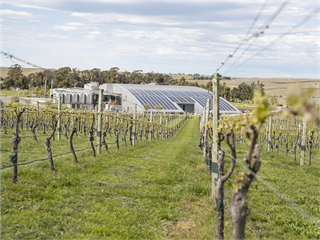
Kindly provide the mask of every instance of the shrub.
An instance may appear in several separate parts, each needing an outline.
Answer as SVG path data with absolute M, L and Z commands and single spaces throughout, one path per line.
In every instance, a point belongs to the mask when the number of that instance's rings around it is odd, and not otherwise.
M 156 105 L 155 108 L 156 109 L 160 110 L 164 108 L 162 105 Z
M 19 100 L 19 97 L 15 96 L 14 96 L 12 97 L 11 98 L 12 103 L 13 102 L 17 102 L 18 104 Z
M 147 103 L 148 104 L 144 104 L 143 106 L 146 111 L 148 111 L 150 109 L 150 105 Z
M 47 100 L 45 103 L 45 107 L 47 108 L 51 108 L 53 104 L 53 101 L 51 100 Z

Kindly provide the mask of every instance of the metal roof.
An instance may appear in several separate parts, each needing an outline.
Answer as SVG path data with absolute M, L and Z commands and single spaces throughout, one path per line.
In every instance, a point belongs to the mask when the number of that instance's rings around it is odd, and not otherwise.
M 162 105 L 164 108 L 164 110 L 179 110 L 177 104 L 173 103 L 184 104 L 194 104 L 198 103 L 201 107 L 205 107 L 207 99 L 212 99 L 212 92 L 198 87 L 184 86 L 153 85 L 124 84 L 113 84 L 117 85 L 131 93 L 137 100 L 141 105 L 148 104 L 150 105 L 150 109 L 154 109 L 156 105 Z M 220 113 L 240 113 L 240 111 L 228 101 L 221 97 L 219 99 L 219 109 Z M 212 101 L 210 104 L 210 110 L 212 110 Z

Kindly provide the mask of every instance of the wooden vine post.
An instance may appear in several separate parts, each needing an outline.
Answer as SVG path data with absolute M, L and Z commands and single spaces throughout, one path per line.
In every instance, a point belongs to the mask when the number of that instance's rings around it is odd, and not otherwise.
M 216 183 L 218 176 L 218 159 L 217 161 L 218 153 L 218 143 L 219 139 L 218 132 L 219 110 L 219 80 L 218 75 L 216 72 L 213 79 L 213 116 L 212 120 L 213 126 L 212 125 L 213 130 L 212 139 L 212 158 L 211 163 L 212 177 L 212 198 L 215 198 L 216 192 Z
M 162 138 L 162 115 L 160 115 L 160 122 L 159 135 L 159 140 L 163 139 Z
M 305 116 L 303 119 L 303 125 L 302 136 L 301 149 L 300 164 L 301 166 L 304 165 L 305 151 L 306 145 L 305 147 L 306 143 L 306 138 L 307 122 Z
M 269 118 L 269 123 L 268 132 L 269 130 L 268 134 L 268 138 L 267 151 L 270 151 L 272 143 L 272 135 L 271 137 L 272 131 L 272 115 L 270 115 Z
M 26 114 L 27 112 L 26 117 L 25 130 L 28 131 L 28 109 L 29 111 L 28 106 L 27 104 L 26 109 Z
M 102 121 L 103 101 L 103 89 L 99 89 L 99 96 L 98 105 L 98 109 L 97 118 L 98 116 L 97 125 L 97 154 L 101 154 L 101 141 L 102 125 Z
M 168 116 L 166 119 L 166 133 L 165 138 L 168 138 Z
M 210 105 L 210 99 L 207 99 L 205 111 L 205 120 L 204 118 L 205 124 L 204 122 L 205 127 L 204 131 L 203 148 L 203 154 L 204 158 L 206 156 L 207 146 L 207 137 L 208 125 Z
M 36 102 L 37 107 L 37 111 L 38 117 L 40 115 L 39 108 L 39 101 Z M 39 135 L 39 129 L 38 127 L 37 132 Z
M 136 117 L 137 111 L 137 104 L 134 104 L 133 119 L 133 134 L 132 143 L 133 147 L 135 145 L 135 141 L 137 136 L 136 126 L 136 122 L 137 116 Z
M 61 120 L 59 117 L 57 124 L 57 129 L 58 127 L 57 132 L 57 139 L 60 140 L 61 140 Z M 60 115 L 61 109 L 61 96 L 59 96 L 58 99 L 58 112 Z
M 149 136 L 149 141 L 152 141 L 152 116 L 153 118 L 152 114 L 152 110 L 150 113 L 150 121 Z
M 14 110 L 17 116 L 15 124 L 15 135 L 12 139 L 11 141 L 12 143 L 12 156 L 10 156 L 10 160 L 13 164 L 14 165 L 13 167 L 12 182 L 15 183 L 17 182 L 17 174 L 18 170 L 17 166 L 18 154 L 18 145 L 21 140 L 21 139 L 19 136 L 19 123 L 21 119 L 21 115 L 24 113 L 25 109 L 24 107 L 19 113 L 17 109 Z
M 313 145 L 314 131 L 311 131 L 309 142 L 309 157 L 308 166 L 311 166 L 311 162 L 312 150 Z

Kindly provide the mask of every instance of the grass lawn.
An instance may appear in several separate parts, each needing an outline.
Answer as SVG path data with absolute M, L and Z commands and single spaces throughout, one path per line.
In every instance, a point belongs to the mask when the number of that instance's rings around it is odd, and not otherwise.
M 21 91 L 11 90 L 1 89 L 0 94 L 2 96 L 9 96 L 7 97 L 12 96 L 14 96 L 25 97 L 25 96 L 21 94 Z
M 207 199 L 210 194 L 211 176 L 207 175 L 205 164 L 198 146 L 198 117 L 187 120 L 176 136 L 168 140 L 140 142 L 135 146 L 124 147 L 122 142 L 119 151 L 111 144 L 109 153 L 102 149 L 102 154 L 93 159 L 90 149 L 77 153 L 79 164 L 75 164 L 70 154 L 54 159 L 57 172 L 51 173 L 48 161 L 46 161 L 18 167 L 18 184 L 11 184 L 11 169 L 1 170 L 1 234 L 3 239 L 63 238 L 68 239 L 99 239 L 103 238 L 118 239 L 130 238 L 139 239 L 143 238 L 154 239 L 165 238 L 196 239 L 215 238 L 216 213 L 213 209 L 213 201 Z M 246 238 L 279 238 L 284 239 L 319 238 L 319 229 L 309 222 L 260 182 L 255 181 L 250 188 L 249 201 L 250 214 L 248 218 L 246 233 Z M 300 166 L 289 157 L 285 157 L 284 154 L 267 153 L 262 151 L 262 168 L 258 175 L 313 216 L 318 218 L 319 210 L 319 163 L 314 160 L 312 166 Z M 19 159 L 25 160 L 46 157 L 44 138 L 39 137 L 37 143 L 30 138 L 23 138 L 19 146 Z M 9 137 L 5 139 L 1 128 L 1 161 L 6 164 L 11 145 Z M 53 155 L 69 150 L 67 139 L 52 141 Z M 225 218 L 225 237 L 231 239 L 232 223 L 226 207 Z M 78 135 L 74 142 L 75 150 L 89 145 L 88 137 Z M 234 175 L 225 185 L 229 200 Z M 238 158 L 242 159 L 245 152 L 245 145 L 238 145 Z M 114 142 L 113 138 L 108 137 L 106 142 Z M 237 170 L 242 168 L 237 165 Z

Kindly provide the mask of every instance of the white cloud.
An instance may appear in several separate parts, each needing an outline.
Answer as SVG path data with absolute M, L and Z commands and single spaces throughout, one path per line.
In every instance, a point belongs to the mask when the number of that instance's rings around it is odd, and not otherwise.
M 0 14 L 2 17 L 2 19 L 22 20 L 34 20 L 40 17 L 28 12 L 22 11 L 4 10 L 0 10 Z
M 103 68 L 107 66 L 99 65 L 108 56 L 110 67 L 117 65 L 121 68 L 129 69 L 133 66 L 142 65 L 143 71 L 156 71 L 160 68 L 167 72 L 181 68 L 181 73 L 191 70 L 209 75 L 228 55 L 232 53 L 244 36 L 264 0 L 231 1 L 235 4 L 229 4 L 230 0 L 220 1 L 205 0 L 200 2 L 185 0 L 173 1 L 180 4 L 171 5 L 172 1 L 153 2 L 149 1 L 121 1 L 122 3 L 104 0 L 99 0 L 92 2 L 77 0 L 60 1 L 34 0 L 18 3 L 20 7 L 37 9 L 36 12 L 47 12 L 40 9 L 46 9 L 51 11 L 39 25 L 19 25 L 15 19 L 36 19 L 36 15 L 22 11 L 18 12 L 13 6 L 18 6 L 17 0 L 4 0 L 11 8 L 13 13 L 4 12 L 4 16 L 16 16 L 11 18 L 4 18 L 3 24 L 4 48 L 15 48 L 20 44 L 33 46 L 37 41 L 37 49 L 47 49 L 46 53 L 50 54 L 59 63 L 60 55 L 51 50 L 52 46 L 61 49 L 65 63 L 70 59 L 70 66 L 84 68 L 88 66 Z M 284 37 L 270 48 L 236 70 L 232 75 L 249 73 L 258 76 L 262 68 L 272 68 L 273 72 L 279 71 L 279 75 L 284 74 L 284 69 L 276 64 L 287 64 L 288 74 L 294 74 L 300 70 L 294 67 L 301 61 L 310 63 L 309 73 L 317 74 L 317 50 L 320 44 L 318 37 L 319 28 L 315 18 L 307 24 L 297 29 L 291 34 Z M 298 1 L 292 0 L 272 23 L 263 36 L 256 41 L 239 63 L 259 51 L 285 31 L 305 17 L 311 10 L 317 7 L 315 1 Z M 269 0 L 268 5 L 253 29 L 252 34 L 283 4 L 277 0 Z M 250 43 L 239 49 L 236 56 L 226 64 L 232 64 Z M 87 56 L 90 62 L 79 61 L 78 55 Z M 52 32 L 52 24 L 54 29 L 66 31 L 62 33 Z M 252 68 L 260 63 L 268 63 L 269 65 L 260 64 L 260 68 Z M 89 57 L 95 55 L 94 61 Z M 223 71 L 230 66 L 225 65 Z M 46 39 L 51 40 L 49 45 Z
M 92 31 L 88 33 L 91 35 L 97 35 L 102 34 L 98 31 Z
M 50 34 L 41 34 L 37 35 L 37 37 L 44 38 L 48 39 L 47 38 L 62 39 L 69 39 L 69 37 L 67 36 L 56 35 Z
M 78 28 L 74 26 L 67 26 L 59 25 L 55 25 L 54 28 L 57 29 L 65 31 L 70 31 L 75 30 Z
M 99 31 L 92 31 L 88 33 L 89 34 L 85 36 L 90 40 L 95 40 L 96 37 L 101 34 Z
M 92 15 L 88 13 L 85 13 L 73 12 L 72 11 L 71 16 L 76 17 L 83 17 L 81 18 L 89 17 Z
M 71 23 L 67 23 L 67 25 L 72 26 L 82 26 L 85 24 L 78 22 L 69 22 Z

